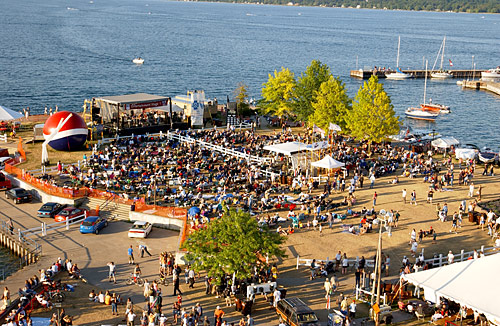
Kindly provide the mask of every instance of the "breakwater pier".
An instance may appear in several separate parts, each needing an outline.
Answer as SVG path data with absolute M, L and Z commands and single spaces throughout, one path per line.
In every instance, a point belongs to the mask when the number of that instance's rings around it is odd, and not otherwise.
M 365 79 L 369 79 L 372 75 L 376 75 L 379 78 L 386 78 L 386 74 L 394 71 L 390 70 L 380 70 L 376 69 L 366 70 L 361 69 L 357 70 L 350 70 L 350 76 L 356 78 Z M 468 78 L 481 78 L 481 72 L 486 71 L 485 69 L 481 70 L 449 70 L 446 71 L 453 75 L 453 78 L 467 79 Z M 410 75 L 414 78 L 425 78 L 426 70 L 400 70 L 403 72 Z M 431 79 L 431 71 L 427 71 L 427 77 Z
M 456 83 L 460 85 L 464 88 L 483 90 L 489 91 L 498 95 L 500 95 L 500 82 L 487 81 L 473 80 L 462 80 L 464 81 L 459 81 Z

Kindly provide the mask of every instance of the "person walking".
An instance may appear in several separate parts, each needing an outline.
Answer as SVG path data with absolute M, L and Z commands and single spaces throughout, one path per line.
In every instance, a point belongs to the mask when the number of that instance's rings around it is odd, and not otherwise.
M 128 263 L 130 264 L 134 264 L 133 247 L 131 244 L 130 247 L 128 249 Z
M 471 198 L 473 198 L 474 194 L 474 185 L 472 181 L 469 186 L 469 192 L 468 196 Z
M 371 174 L 369 180 L 370 178 L 370 189 L 373 189 L 374 187 L 375 179 L 376 179 L 373 173 Z
M 114 262 L 110 262 L 106 265 L 109 267 L 109 282 L 114 282 L 115 285 L 116 283 L 116 276 L 115 278 L 116 272 L 116 264 L 115 266 Z
M 416 192 L 414 189 L 411 194 L 411 200 L 410 204 L 415 204 L 416 207 L 417 204 L 416 196 Z
M 174 290 L 173 295 L 174 297 L 177 293 L 177 292 L 181 295 L 182 295 L 182 291 L 180 289 L 180 274 L 182 270 L 181 269 L 178 265 L 175 265 L 173 270 L 173 274 Z
M 373 207 L 377 206 L 376 205 L 376 203 L 378 195 L 376 191 L 375 192 L 373 196 Z
M 188 275 L 189 283 L 189 288 L 194 288 L 195 280 L 195 273 L 194 269 L 190 268 L 189 269 Z
M 402 198 L 405 205 L 407 201 L 407 193 L 406 189 L 403 189 L 402 192 Z
M 137 314 L 134 314 L 133 310 L 130 310 L 127 314 L 127 326 L 134 326 L 134 322 L 136 315 Z

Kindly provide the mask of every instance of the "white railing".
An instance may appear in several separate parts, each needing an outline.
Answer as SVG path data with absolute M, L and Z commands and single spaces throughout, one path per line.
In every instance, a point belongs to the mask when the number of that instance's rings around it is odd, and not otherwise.
M 448 264 L 448 255 L 439 254 L 439 256 L 427 259 L 424 259 L 424 263 L 430 263 L 434 267 L 440 267 Z M 470 257 L 474 258 L 474 250 L 465 252 L 463 249 L 458 254 L 454 254 L 454 258 L 453 262 L 460 262 L 468 260 Z M 478 255 L 482 252 L 485 256 L 498 253 L 500 249 L 500 247 L 489 247 L 481 246 L 481 248 L 477 251 Z M 423 255 L 423 249 L 422 251 L 422 257 Z
M 313 260 L 314 259 L 308 259 L 300 258 L 299 254 L 297 256 L 296 269 L 299 269 L 299 266 L 310 266 Z M 354 269 L 357 269 L 359 265 L 359 256 L 357 256 L 356 259 L 348 259 L 350 267 L 354 267 Z M 315 262 L 320 264 L 324 262 L 325 266 L 330 262 L 335 262 L 334 260 L 330 260 L 327 256 L 326 260 L 322 260 L 316 259 Z M 375 264 L 373 260 L 365 260 L 365 266 L 373 268 Z
M 240 132 L 243 129 L 252 129 L 253 127 L 252 123 L 246 123 L 232 124 L 228 123 L 227 125 L 227 129 L 231 129 L 233 126 L 235 131 L 236 128 L 237 130 L 238 128 Z
M 69 226 L 75 224 L 80 223 L 86 216 L 82 214 L 83 215 L 68 219 L 64 220 L 66 221 L 56 222 L 51 224 L 47 224 L 44 222 L 42 222 L 40 227 L 36 227 L 28 229 L 21 231 L 19 229 L 19 239 L 29 239 L 30 236 L 34 235 L 41 234 L 41 236 L 46 236 L 49 231 L 54 231 L 63 228 L 69 231 Z

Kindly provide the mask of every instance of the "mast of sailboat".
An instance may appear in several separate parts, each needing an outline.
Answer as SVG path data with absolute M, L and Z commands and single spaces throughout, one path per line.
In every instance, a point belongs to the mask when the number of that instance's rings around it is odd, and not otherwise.
M 432 68 L 431 71 L 432 73 L 435 69 L 435 67 L 439 58 L 439 54 L 440 55 L 443 48 L 443 43 L 441 43 L 439 50 L 434 63 Z M 441 65 L 442 67 L 442 62 Z
M 446 36 L 444 36 L 442 47 L 441 57 L 440 70 L 441 71 L 443 71 L 443 64 L 445 48 Z
M 400 47 L 400 36 L 398 36 L 398 43 L 397 58 L 397 63 L 396 67 L 399 68 L 399 63 Z
M 427 78 L 427 74 L 428 62 L 426 59 L 425 68 L 425 75 L 424 88 L 424 92 L 423 103 L 425 106 L 426 102 L 426 92 Z

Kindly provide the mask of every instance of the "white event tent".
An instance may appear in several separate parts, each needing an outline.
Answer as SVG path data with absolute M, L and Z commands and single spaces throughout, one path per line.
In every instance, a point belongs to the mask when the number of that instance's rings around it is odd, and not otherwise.
M 431 142 L 431 146 L 444 149 L 448 149 L 452 147 L 452 146 L 456 146 L 455 147 L 461 143 L 455 138 L 453 137 L 442 137 L 437 139 L 436 139 Z
M 292 154 L 297 153 L 301 151 L 314 151 L 330 147 L 327 141 L 321 141 L 311 144 L 306 144 L 299 142 L 289 142 L 271 145 L 264 146 L 264 150 L 282 154 L 288 156 L 292 156 Z
M 500 311 L 499 307 L 500 299 L 500 282 L 498 282 L 498 272 L 500 269 L 500 254 L 494 254 L 480 258 L 465 261 L 428 270 L 404 275 L 403 279 L 419 287 L 424 289 L 425 299 L 435 303 L 438 302 L 440 297 L 446 298 L 468 308 L 483 314 L 488 318 L 490 322 L 500 325 Z
M 306 145 L 300 142 L 286 142 L 288 143 L 283 143 L 271 145 L 264 146 L 264 148 L 262 149 L 269 151 L 281 154 L 288 156 L 290 156 L 293 154 L 305 149 Z
M 330 169 L 334 169 L 341 168 L 345 166 L 345 163 L 340 162 L 334 159 L 329 155 L 326 155 L 324 158 L 318 161 L 311 163 L 312 166 L 320 168 Z
M 18 119 L 24 117 L 24 115 L 18 112 L 11 109 L 7 108 L 3 106 L 0 106 L 0 119 L 1 121 L 5 121 L 9 120 Z

